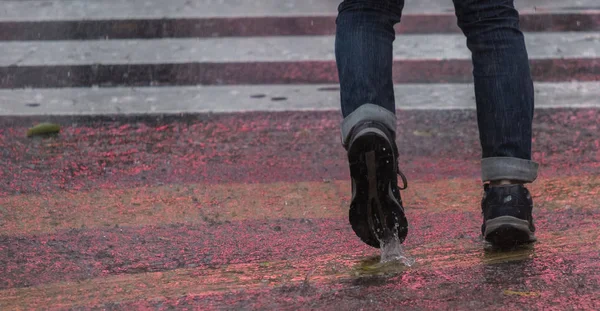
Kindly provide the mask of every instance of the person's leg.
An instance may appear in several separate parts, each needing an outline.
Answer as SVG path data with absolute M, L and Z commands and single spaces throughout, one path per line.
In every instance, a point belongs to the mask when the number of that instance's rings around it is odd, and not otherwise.
M 396 230 L 400 241 L 404 241 L 407 231 L 407 224 L 399 192 L 397 176 L 398 169 L 396 160 L 398 155 L 395 139 L 396 122 L 392 72 L 393 55 L 392 44 L 395 38 L 394 24 L 399 23 L 404 0 L 345 0 L 339 5 L 338 12 L 335 51 L 340 83 L 341 108 L 344 119 L 341 124 L 342 142 L 348 153 L 353 192 L 349 215 L 349 219 L 353 229 L 364 242 L 374 247 L 380 247 L 380 243 Z
M 341 91 L 341 108 L 343 117 L 347 117 L 358 108 L 369 103 L 382 107 L 395 114 L 394 94 L 392 76 L 392 68 L 393 56 L 392 45 L 395 38 L 394 24 L 399 23 L 404 0 L 345 0 L 338 6 L 339 13 L 336 21 L 337 27 L 336 31 L 335 52 Z
M 512 0 L 453 0 L 459 25 L 467 39 L 467 45 L 472 53 L 473 71 L 479 131 L 482 153 L 481 169 L 483 182 L 488 184 L 484 187 L 485 195 L 482 205 L 484 216 L 483 234 L 490 242 L 522 242 L 533 240 L 534 228 L 531 215 L 532 202 L 531 197 L 523 184 L 533 182 L 537 177 L 538 164 L 531 160 L 532 132 L 532 123 L 534 111 L 534 98 L 533 85 L 523 33 L 519 30 L 519 15 Z

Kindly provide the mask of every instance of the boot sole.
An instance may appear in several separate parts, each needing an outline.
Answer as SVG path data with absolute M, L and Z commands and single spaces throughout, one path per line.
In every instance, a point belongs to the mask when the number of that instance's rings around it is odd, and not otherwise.
M 484 233 L 485 240 L 498 247 L 508 247 L 535 242 L 536 240 L 534 233 L 531 230 L 528 221 L 511 216 L 502 216 L 486 221 L 485 224 L 485 235 Z
M 348 155 L 351 176 L 355 187 L 355 192 L 350 205 L 349 218 L 350 223 L 355 233 L 362 241 L 370 246 L 377 248 L 381 248 L 381 242 L 391 238 L 396 234 L 401 243 L 405 240 L 408 229 L 408 223 L 400 203 L 394 197 L 390 186 L 396 176 L 395 159 L 391 144 L 383 132 L 375 128 L 367 128 L 358 133 L 350 144 Z

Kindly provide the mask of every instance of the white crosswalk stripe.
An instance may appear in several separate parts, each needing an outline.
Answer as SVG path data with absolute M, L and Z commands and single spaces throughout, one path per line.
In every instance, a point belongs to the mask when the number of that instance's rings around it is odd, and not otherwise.
M 0 79 L 0 115 L 68 115 L 233 112 L 242 111 L 331 110 L 339 109 L 339 90 L 336 85 L 318 83 L 301 85 L 295 84 L 206 86 L 174 85 L 158 87 L 127 87 L 117 84 L 113 87 L 23 89 L 10 84 L 19 77 L 7 76 Z M 21 73 L 14 68 L 42 67 L 35 70 L 52 72 L 56 67 L 110 65 L 159 65 L 199 63 L 213 64 L 277 62 L 335 61 L 334 36 L 291 36 L 188 38 L 117 39 L 105 40 L 20 41 L 11 39 L 0 41 L 0 71 Z M 147 0 L 105 0 L 101 1 L 67 0 L 22 1 L 11 0 L 0 3 L 0 26 L 20 27 L 28 22 L 61 21 L 107 21 L 125 19 L 133 23 L 143 19 L 166 19 L 295 16 L 335 16 L 339 0 L 264 0 L 252 2 L 235 0 L 177 0 L 169 1 Z M 562 60 L 584 60 L 598 68 L 600 63 L 600 32 L 593 30 L 570 32 L 527 32 L 525 37 L 529 55 L 532 60 L 557 60 L 556 67 L 550 72 L 561 72 Z M 473 84 L 432 83 L 428 84 L 399 84 L 394 87 L 398 109 L 474 109 Z M 398 34 L 394 44 L 394 59 L 398 61 L 419 61 L 470 60 L 470 54 L 463 35 L 459 33 L 431 34 Z M 600 74 L 593 69 L 583 81 L 563 78 L 569 73 L 562 73 L 562 82 L 536 82 L 536 107 L 540 109 L 560 107 L 600 107 L 600 78 Z M 554 0 L 523 0 L 516 4 L 521 11 L 536 14 L 560 14 L 578 11 L 594 12 L 595 0 L 562 1 Z M 452 2 L 443 0 L 408 0 L 403 14 L 453 14 Z
M 52 41 L 0 42 L 0 66 L 82 65 L 99 64 L 149 64 L 203 62 L 257 62 L 290 61 L 334 61 L 334 36 L 284 36 L 278 37 L 186 39 L 121 40 Z M 526 33 L 526 42 L 530 59 L 579 58 L 593 58 L 600 57 L 600 32 L 574 32 L 569 34 L 561 33 Z M 470 53 L 465 44 L 464 35 L 455 34 L 439 35 L 430 35 L 398 35 L 394 43 L 394 56 L 395 60 L 446 59 L 470 59 Z
M 0 21 L 34 21 L 88 19 L 109 19 L 130 18 L 134 19 L 151 18 L 155 19 L 166 18 L 225 17 L 244 17 L 314 15 L 314 16 L 335 14 L 337 7 L 341 0 L 263 0 L 255 1 L 233 0 L 171 0 L 167 1 L 131 0 L 104 0 L 100 1 L 78 0 L 3 0 L 0 12 Z M 589 8 L 598 7 L 597 0 L 582 0 L 572 1 L 550 0 L 521 0 L 515 2 L 515 6 L 522 12 L 571 12 L 578 7 Z M 453 5 L 451 0 L 406 0 L 403 14 L 421 14 L 452 13 Z
M 184 86 L 155 88 L 151 87 L 137 88 L 79 88 L 0 90 L 0 102 L 4 103 L 0 108 L 0 115 L 81 115 L 206 113 L 211 112 L 218 113 L 264 111 L 303 111 L 312 110 L 327 111 L 339 109 L 339 88 L 335 85 L 272 85 L 250 86 L 238 85 L 234 86 Z M 395 93 L 398 110 L 422 110 L 475 109 L 474 92 L 470 84 L 400 84 L 395 86 Z M 600 82 L 573 82 L 569 83 L 535 83 L 536 109 L 555 108 L 579 108 L 600 107 Z

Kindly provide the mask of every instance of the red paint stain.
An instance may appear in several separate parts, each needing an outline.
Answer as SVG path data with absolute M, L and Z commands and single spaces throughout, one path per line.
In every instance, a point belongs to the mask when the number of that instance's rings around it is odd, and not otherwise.
M 73 191 L 102 188 L 135 187 L 160 184 L 203 183 L 306 181 L 329 179 L 348 179 L 348 170 L 344 152 L 339 142 L 339 114 L 335 112 L 284 112 L 280 113 L 253 113 L 198 116 L 190 120 L 140 120 L 91 122 L 75 125 L 64 124 L 63 134 L 55 138 L 41 139 L 29 139 L 24 136 L 27 125 L 6 127 L 0 134 L 0 146 L 5 146 L 0 167 L 0 195 L 23 193 L 42 193 L 50 191 Z M 410 180 L 436 180 L 454 177 L 479 177 L 480 152 L 475 115 L 472 111 L 437 112 L 399 111 L 398 116 L 398 144 L 402 146 L 401 165 Z M 537 110 L 534 126 L 534 159 L 541 164 L 540 177 L 598 174 L 600 170 L 600 140 L 596 134 L 600 120 L 599 110 L 592 109 L 560 110 Z M 431 138 L 413 135 L 414 130 L 433 132 Z

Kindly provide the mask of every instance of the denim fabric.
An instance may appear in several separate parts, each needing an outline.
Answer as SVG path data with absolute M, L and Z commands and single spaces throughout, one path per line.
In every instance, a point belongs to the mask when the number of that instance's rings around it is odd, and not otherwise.
M 534 91 L 523 33 L 519 30 L 519 15 L 512 0 L 453 0 L 459 26 L 466 37 L 467 47 L 472 52 L 473 73 L 480 141 L 482 149 L 482 180 L 487 181 L 508 177 L 527 182 L 536 180 L 538 165 L 531 161 L 532 123 L 534 111 Z M 400 22 L 404 0 L 344 0 L 338 9 L 335 51 L 341 90 L 341 110 L 345 119 L 362 105 L 375 104 L 395 114 L 395 107 L 392 74 L 392 44 L 395 39 L 394 25 Z M 362 122 L 355 116 L 352 122 Z M 371 117 L 363 114 L 365 120 Z

